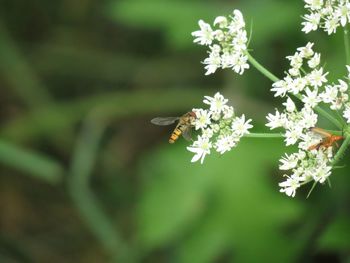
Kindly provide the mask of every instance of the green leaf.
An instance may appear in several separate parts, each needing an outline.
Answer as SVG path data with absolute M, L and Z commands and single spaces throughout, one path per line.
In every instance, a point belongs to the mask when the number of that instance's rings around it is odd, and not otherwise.
M 151 249 L 164 246 L 178 242 L 177 255 L 179 262 L 213 262 L 222 254 L 233 254 L 237 262 L 261 262 L 261 257 L 267 262 L 289 262 L 296 247 L 280 230 L 298 217 L 302 207 L 295 199 L 289 198 L 278 192 L 277 180 L 271 178 L 271 172 L 278 169 L 278 159 L 282 152 L 282 142 L 278 140 L 273 140 L 244 139 L 237 148 L 228 153 L 221 156 L 213 154 L 207 156 L 203 165 L 196 163 L 190 164 L 191 154 L 185 150 L 184 143 L 180 142 L 176 145 L 167 145 L 152 155 L 148 157 L 142 165 L 142 173 L 145 184 L 138 211 L 138 216 L 140 240 L 144 247 Z
M 345 252 L 350 250 L 350 220 L 349 216 L 341 215 L 343 216 L 340 216 L 336 217 L 335 221 L 331 223 L 327 229 L 326 228 L 325 232 L 320 239 L 318 243 L 318 246 L 320 249 L 338 251 L 343 251 Z

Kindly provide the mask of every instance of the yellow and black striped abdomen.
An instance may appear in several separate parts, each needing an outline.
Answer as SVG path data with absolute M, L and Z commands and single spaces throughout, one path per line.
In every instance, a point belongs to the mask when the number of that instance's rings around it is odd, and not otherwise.
M 179 128 L 182 126 L 179 126 L 175 128 L 169 139 L 169 143 L 174 143 L 179 137 L 182 133 L 182 130 Z

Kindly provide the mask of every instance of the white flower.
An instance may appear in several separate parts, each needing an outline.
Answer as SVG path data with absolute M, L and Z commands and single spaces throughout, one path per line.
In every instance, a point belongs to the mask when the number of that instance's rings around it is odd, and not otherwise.
M 275 115 L 274 115 L 270 113 L 268 115 L 266 118 L 267 118 L 268 122 L 266 125 L 268 128 L 269 126 L 271 130 L 276 128 L 283 127 L 285 126 L 286 120 L 286 115 L 284 114 L 282 114 L 276 109 Z
M 317 182 L 324 183 L 327 178 L 331 175 L 331 171 L 332 167 L 331 166 L 327 166 L 325 163 L 321 163 L 319 166 L 315 167 L 312 171 L 312 175 L 313 179 Z
M 241 55 L 236 56 L 235 59 L 233 66 L 232 64 L 232 69 L 237 73 L 241 75 L 244 73 L 245 69 L 249 69 L 249 64 L 247 63 L 248 59 L 249 58 L 245 55 L 239 54 Z
M 215 25 L 213 26 L 219 25 L 220 28 L 224 28 L 227 27 L 228 23 L 228 21 L 226 17 L 224 16 L 219 16 L 217 17 L 216 17 L 213 24 Z
M 203 100 L 204 103 L 210 105 L 210 111 L 216 112 L 220 113 L 221 112 L 228 101 L 228 99 L 226 99 L 218 92 L 213 96 L 215 97 L 205 96 L 205 100 Z
M 230 33 L 234 33 L 238 31 L 239 30 L 244 29 L 245 25 L 245 21 L 244 20 L 243 15 L 239 10 L 235 9 L 233 12 L 233 19 L 231 23 L 228 28 Z
M 286 102 L 283 103 L 283 105 L 287 108 L 285 109 L 289 112 L 294 112 L 296 108 L 296 107 L 293 101 L 290 97 L 288 97 Z
M 335 12 L 335 16 L 337 16 L 340 20 L 340 24 L 344 27 L 349 20 L 350 10 L 350 3 L 346 1 L 347 2 L 340 2 L 340 5 L 336 8 Z
M 220 69 L 221 63 L 220 50 L 221 50 L 220 46 L 216 45 L 213 45 L 211 48 L 210 46 L 211 52 L 209 52 L 209 57 L 204 60 L 203 63 L 203 64 L 207 65 L 205 67 L 206 71 L 205 75 L 208 75 L 214 73 L 219 67 Z
M 246 121 L 244 114 L 240 117 L 234 115 L 234 110 L 232 106 L 226 105 L 228 101 L 224 96 L 217 92 L 213 97 L 209 96 L 205 96 L 203 102 L 210 107 L 207 109 L 191 109 L 196 115 L 193 125 L 199 132 L 198 139 L 190 146 L 186 148 L 195 154 L 192 159 L 192 163 L 199 160 L 203 163 L 205 156 L 210 153 L 210 149 L 213 148 L 218 152 L 222 154 L 237 146 L 237 144 L 240 140 L 240 138 L 249 132 L 248 130 L 252 127 L 250 119 Z
M 237 137 L 230 135 L 226 135 L 228 136 L 223 136 L 218 139 L 215 145 L 217 152 L 221 153 L 221 154 L 225 153 L 225 152 L 230 150 L 235 146 L 239 139 Z
M 339 83 L 338 87 L 340 92 L 347 92 L 348 88 L 348 84 L 344 81 L 340 79 L 338 81 Z
M 320 62 L 320 53 L 315 53 L 313 57 L 308 61 L 308 64 L 310 68 L 317 68 L 315 67 L 319 66 Z
M 303 17 L 305 20 L 305 22 L 302 22 L 302 27 L 303 25 L 302 31 L 306 33 L 306 34 L 312 31 L 313 31 L 317 30 L 320 23 L 321 15 L 318 13 L 310 13 L 312 14 L 308 14 Z
M 209 139 L 214 135 L 214 131 L 213 129 L 209 127 L 210 128 L 202 129 L 202 137 L 205 138 L 209 138 Z
M 309 11 L 308 15 L 303 16 L 304 20 L 302 23 L 303 27 L 302 32 L 308 33 L 319 28 L 323 29 L 323 30 L 329 34 L 335 33 L 337 28 L 340 26 L 345 27 L 350 21 L 350 4 L 348 0 L 328 0 L 324 1 L 318 0 L 305 0 L 306 3 L 305 8 Z
M 343 117 L 347 120 L 347 123 L 350 123 L 350 106 L 348 103 L 345 107 L 345 109 L 343 113 Z
M 321 99 L 318 95 L 318 91 L 317 89 L 313 90 L 313 91 L 308 88 L 305 90 L 306 94 L 302 95 L 302 103 L 303 101 L 306 107 L 310 107 L 312 108 L 316 107 L 321 100 Z
M 230 106 L 224 105 L 222 109 L 223 115 L 223 119 L 228 119 L 232 117 L 233 117 L 234 113 L 234 108 Z
M 200 29 L 200 30 L 193 32 L 192 33 L 192 37 L 193 35 L 195 37 L 194 41 L 195 43 L 199 43 L 201 45 L 210 45 L 212 42 L 214 38 L 214 33 L 210 25 L 202 20 L 199 20 L 198 25 L 199 23 Z
M 296 177 L 290 177 L 286 176 L 287 178 L 287 180 L 283 182 L 279 183 L 280 188 L 281 186 L 280 192 L 284 192 L 285 193 L 289 196 L 294 197 L 296 193 L 296 191 L 300 186 L 299 179 Z
M 330 103 L 336 99 L 338 95 L 338 90 L 336 86 L 334 85 L 327 85 L 324 92 L 320 94 L 320 97 L 324 103 Z
M 284 80 L 280 80 L 272 84 L 273 89 L 272 87 L 271 91 L 275 92 L 275 97 L 284 97 L 289 90 L 288 82 Z
M 208 45 L 210 50 L 209 55 L 204 61 L 206 71 L 205 76 L 214 73 L 219 68 L 230 68 L 235 72 L 239 74 L 243 74 L 245 70 L 249 68 L 248 57 L 246 53 L 248 40 L 247 33 L 245 29 L 245 24 L 242 13 L 238 10 L 234 10 L 233 15 L 228 17 L 220 16 L 214 20 L 214 30 L 210 27 L 211 26 L 200 19 L 199 24 L 201 30 L 193 32 L 192 34 L 195 38 L 194 42 L 203 45 Z
M 313 48 L 314 43 L 308 42 L 305 46 L 297 48 L 297 51 L 299 51 L 301 56 L 304 58 L 311 58 L 309 57 L 313 56 L 314 52 L 312 48 Z
M 312 127 L 315 127 L 316 124 L 318 119 L 318 115 L 310 108 L 308 107 L 304 107 L 301 111 L 302 118 L 300 122 L 299 121 L 299 125 L 305 129 L 308 129 Z
M 199 160 L 200 159 L 201 164 L 203 163 L 204 159 L 207 154 L 210 154 L 210 149 L 212 148 L 212 144 L 209 140 L 209 138 L 199 136 L 197 140 L 197 141 L 194 142 L 192 146 L 188 147 L 187 148 L 187 149 L 195 154 L 191 160 L 191 162 L 195 162 Z
M 304 0 L 306 4 L 305 6 L 306 8 L 310 8 L 312 10 L 318 10 L 322 8 L 323 6 L 323 0 Z
M 323 68 L 319 68 L 321 69 L 314 69 L 308 76 L 308 80 L 312 86 L 317 87 L 321 87 L 325 81 L 326 82 L 327 82 L 326 75 L 327 77 L 328 73 L 327 71 L 324 75 L 323 72 Z
M 193 109 L 193 113 L 194 111 L 196 115 L 196 118 L 194 122 L 194 125 L 196 130 L 205 128 L 209 125 L 211 124 L 211 114 L 209 111 L 201 109 Z
M 326 17 L 325 20 L 325 26 L 324 24 L 325 30 L 328 34 L 329 35 L 336 32 L 336 30 L 339 25 L 339 19 L 337 17 L 333 17 L 329 16 L 331 17 Z
M 301 127 L 296 126 L 286 131 L 285 136 L 285 138 L 286 146 L 293 145 L 296 143 L 303 133 L 303 131 L 302 127 Z
M 244 136 L 242 135 L 246 134 L 250 132 L 248 130 L 253 127 L 250 123 L 251 121 L 251 119 L 245 121 L 245 116 L 244 114 L 239 118 L 240 117 L 236 117 L 232 123 L 231 128 L 235 135 L 240 136 Z
M 280 160 L 281 164 L 279 167 L 280 170 L 289 170 L 295 168 L 297 166 L 299 159 L 298 160 L 298 155 L 294 153 L 294 154 L 289 155 L 289 157 L 286 153 L 284 158 L 283 156 Z
M 303 59 L 302 55 L 298 52 L 297 52 L 292 56 L 287 56 L 286 58 L 290 60 L 290 64 L 292 68 L 300 68 L 302 65 Z

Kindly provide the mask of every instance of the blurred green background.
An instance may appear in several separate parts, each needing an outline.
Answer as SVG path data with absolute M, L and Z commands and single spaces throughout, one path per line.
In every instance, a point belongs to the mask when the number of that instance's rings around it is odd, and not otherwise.
M 263 133 L 265 116 L 281 103 L 269 91 L 271 83 L 252 68 L 241 77 L 227 70 L 205 77 L 202 62 L 207 50 L 192 43 L 191 32 L 197 30 L 197 21 L 201 18 L 211 23 L 216 16 L 230 14 L 235 7 L 242 11 L 249 27 L 254 27 L 250 46 L 253 56 L 280 78 L 288 66 L 285 56 L 293 54 L 296 48 L 312 41 L 316 42 L 315 50 L 321 51 L 332 81 L 346 73 L 341 31 L 329 38 L 323 33 L 302 34 L 301 29 L 303 1 L 253 0 L 238 1 L 102 0 L 64 0 L 56 1 L 34 0 L 1 0 L 0 5 L 0 100 L 1 104 L 0 175 L 0 262 L 81 262 L 85 263 L 102 262 L 200 263 L 211 262 L 350 262 L 350 204 L 348 168 L 335 170 L 331 178 L 333 187 L 316 187 L 310 198 L 306 199 L 309 185 L 302 188 L 294 199 L 279 193 L 278 182 L 282 180 L 282 173 L 278 169 L 278 159 L 285 152 L 293 152 L 293 148 L 285 149 L 282 139 L 243 139 L 237 148 L 225 155 L 210 154 L 203 165 L 190 163 L 192 154 L 186 150 L 187 142 L 182 139 L 170 146 L 167 141 L 173 127 L 158 127 L 150 124 L 150 119 L 157 116 L 178 116 L 195 107 L 202 107 L 202 97 L 219 91 L 229 98 L 237 113 L 254 119 L 254 131 Z M 350 163 L 348 155 L 342 163 Z

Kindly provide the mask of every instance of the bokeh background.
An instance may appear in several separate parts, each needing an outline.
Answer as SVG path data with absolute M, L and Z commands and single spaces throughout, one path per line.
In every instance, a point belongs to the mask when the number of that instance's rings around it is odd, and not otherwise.
M 209 262 L 350 262 L 350 217 L 349 196 L 350 180 L 348 167 L 334 171 L 331 188 L 326 185 L 316 187 L 310 197 L 305 199 L 311 185 L 304 186 L 294 199 L 279 193 L 278 182 L 282 180 L 277 159 L 286 152 L 293 152 L 293 148 L 285 149 L 282 139 L 243 139 L 237 148 L 224 155 L 213 154 L 207 156 L 204 164 L 190 164 L 192 154 L 186 150 L 187 142 L 182 139 L 170 146 L 167 141 L 173 127 L 158 127 L 150 124 L 150 119 L 157 116 L 178 116 L 195 107 L 201 107 L 203 95 L 212 95 L 219 91 L 229 98 L 237 113 L 254 119 L 254 132 L 264 132 L 265 115 L 282 103 L 269 92 L 272 83 L 253 69 L 249 70 L 241 77 L 228 69 L 206 77 L 201 62 L 206 56 L 206 50 L 192 43 L 191 32 L 197 30 L 197 21 L 201 18 L 211 23 L 217 15 L 230 14 L 236 7 L 242 11 L 248 24 L 253 30 L 250 46 L 253 56 L 280 78 L 289 65 L 285 57 L 310 40 L 316 42 L 315 49 L 321 52 L 332 81 L 346 73 L 341 31 L 330 37 L 323 33 L 301 34 L 303 1 L 253 0 L 238 1 L 162 0 L 61 0 L 56 1 L 34 0 L 1 0 L 0 5 L 0 135 L 0 262 L 73 262 L 93 263 L 98 262 L 204 263 Z M 320 127 L 328 126 L 320 119 Z M 342 163 L 348 164 L 349 156 Z

